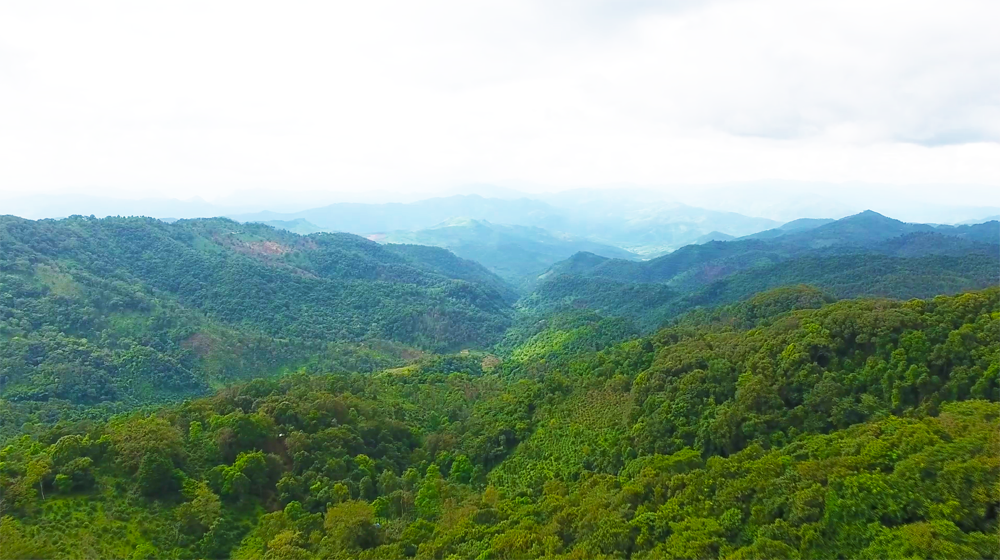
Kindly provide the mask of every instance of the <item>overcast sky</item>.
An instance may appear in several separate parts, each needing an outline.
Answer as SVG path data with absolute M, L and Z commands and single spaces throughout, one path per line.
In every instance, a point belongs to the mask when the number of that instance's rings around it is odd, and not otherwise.
M 777 179 L 832 182 L 857 181 L 894 184 L 981 185 L 961 188 L 918 187 L 916 195 L 955 203 L 1000 205 L 1000 147 L 1000 1 L 755 0 L 722 2 L 628 1 L 283 2 L 0 2 L 0 187 L 4 194 L 63 192 L 125 196 L 201 196 L 210 200 L 244 188 L 280 188 L 284 191 L 428 190 L 478 182 L 540 190 L 627 183 L 647 186 Z

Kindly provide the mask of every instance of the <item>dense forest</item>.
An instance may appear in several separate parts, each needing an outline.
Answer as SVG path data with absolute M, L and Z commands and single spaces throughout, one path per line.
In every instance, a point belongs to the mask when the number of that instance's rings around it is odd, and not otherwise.
M 1000 288 L 910 301 L 863 299 L 836 301 L 816 288 L 798 286 L 759 294 L 738 304 L 686 314 L 649 336 L 637 337 L 629 322 L 584 311 L 517 321 L 493 351 L 429 356 L 372 374 L 299 372 L 226 387 L 213 396 L 102 420 L 62 421 L 34 435 L 10 438 L 0 453 L 0 534 L 3 558 L 734 558 L 994 558 L 999 554 L 997 517 L 1000 506 Z
M 99 416 L 136 406 L 201 395 L 232 382 L 306 367 L 311 371 L 372 371 L 400 365 L 424 351 L 455 351 L 468 347 L 486 347 L 498 341 L 513 318 L 510 304 L 517 296 L 511 287 L 479 265 L 434 247 L 399 245 L 384 247 L 354 235 L 320 233 L 307 238 L 261 225 L 241 224 L 223 219 L 182 221 L 171 224 L 144 218 L 85 218 L 33 221 L 7 216 L 0 221 L 0 437 L 17 432 L 25 422 L 44 423 L 70 415 Z
M 525 310 L 542 313 L 568 308 L 583 308 L 631 318 L 647 333 L 687 310 L 733 303 L 765 290 L 802 283 L 814 285 L 839 298 L 872 296 L 902 299 L 930 297 L 996 285 L 1000 263 L 1000 223 L 994 221 L 976 225 L 954 227 L 904 223 L 870 211 L 831 222 L 813 220 L 802 226 L 771 230 L 736 240 L 686 246 L 672 253 L 643 262 L 613 259 L 583 252 L 557 264 L 538 279 L 533 291 L 518 303 Z
M 242 559 L 399 558 L 665 558 L 996 558 L 1000 553 L 1000 290 L 995 284 L 1000 262 L 997 222 L 953 229 L 907 224 L 868 213 L 838 221 L 792 224 L 750 238 L 692 246 L 642 263 L 579 252 L 531 282 L 513 286 L 479 264 L 437 247 L 377 243 L 352 234 L 295 233 L 223 219 L 163 221 L 141 218 L 30 220 L 0 216 L 0 558 Z

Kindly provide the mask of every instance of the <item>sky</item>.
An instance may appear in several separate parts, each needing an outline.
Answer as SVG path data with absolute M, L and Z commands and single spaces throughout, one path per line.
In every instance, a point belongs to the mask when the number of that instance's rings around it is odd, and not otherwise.
M 624 185 L 691 193 L 707 185 L 793 181 L 822 190 L 839 183 L 882 185 L 882 196 L 902 194 L 928 204 L 1000 206 L 1000 1 L 927 1 L 661 0 L 341 2 L 32 2 L 0 2 L 0 198 L 44 194 L 223 199 L 245 191 L 312 200 L 334 193 L 443 191 L 470 184 L 491 184 L 532 191 Z

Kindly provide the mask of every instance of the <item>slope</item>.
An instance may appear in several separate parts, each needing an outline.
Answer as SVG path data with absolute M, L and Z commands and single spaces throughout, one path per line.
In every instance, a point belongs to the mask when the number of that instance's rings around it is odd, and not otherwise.
M 908 298 L 993 286 L 1000 263 L 1000 223 L 994 222 L 972 226 L 938 228 L 901 222 L 868 212 L 804 231 L 794 231 L 772 239 L 747 239 L 688 246 L 652 261 L 633 262 L 579 254 L 550 268 L 533 293 L 523 299 L 521 306 L 536 310 L 575 306 L 635 318 L 643 329 L 653 329 L 672 317 L 698 306 L 731 303 L 756 292 L 784 285 L 806 283 L 821 287 L 837 297 L 877 296 Z M 980 242 L 993 238 L 994 244 Z
M 369 371 L 397 365 L 420 352 L 411 347 L 434 350 L 492 346 L 510 323 L 513 290 L 493 274 L 442 249 L 398 247 L 396 251 L 348 234 L 319 234 L 307 238 L 261 225 L 241 225 L 226 219 L 182 221 L 171 224 L 144 218 L 82 218 L 34 221 L 0 216 L 0 379 L 5 410 L 21 420 L 4 423 L 4 429 L 15 429 L 30 416 L 44 423 L 60 414 L 88 413 L 85 407 L 99 405 L 97 415 L 127 407 L 196 395 L 223 384 L 304 365 L 327 370 Z
M 866 252 L 882 250 L 878 246 L 888 240 L 916 233 L 934 233 L 939 235 L 925 238 L 931 255 L 936 252 L 932 247 L 935 243 L 951 245 L 951 250 L 966 253 L 988 251 L 989 247 L 980 244 L 1000 244 L 1000 222 L 991 222 L 970 226 L 944 226 L 936 228 L 925 224 L 907 224 L 870 211 L 815 227 L 804 229 L 798 228 L 774 238 L 762 239 L 746 238 L 724 242 L 711 242 L 701 245 L 689 245 L 667 255 L 641 263 L 614 260 L 595 262 L 591 270 L 575 269 L 577 274 L 634 282 L 669 282 L 677 276 L 698 269 L 722 268 L 730 271 L 759 265 L 764 259 L 771 262 L 811 254 L 825 249 L 827 254 L 838 252 Z M 946 237 L 971 242 L 964 245 Z M 561 271 L 558 264 L 553 270 Z
M 757 307 L 731 310 L 740 320 L 686 324 L 594 351 L 550 336 L 552 352 L 532 351 L 488 370 L 481 354 L 438 357 L 376 375 L 291 375 L 278 380 L 259 380 L 196 401 L 106 422 L 75 424 L 11 442 L 0 451 L 4 555 L 11 557 L 312 558 L 797 558 L 990 558 L 996 556 L 1000 431 L 997 320 L 1000 291 L 994 290 L 917 301 L 855 300 L 826 304 L 812 293 L 763 295 Z

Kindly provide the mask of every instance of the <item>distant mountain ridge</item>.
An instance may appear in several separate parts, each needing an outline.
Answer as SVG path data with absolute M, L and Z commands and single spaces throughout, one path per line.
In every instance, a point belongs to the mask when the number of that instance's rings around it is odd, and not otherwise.
M 733 236 L 717 231 L 713 231 L 709 233 L 701 236 L 697 238 L 694 242 L 694 244 L 702 244 L 707 243 L 713 241 L 728 241 L 736 238 Z
M 465 217 L 488 220 L 497 223 L 517 225 L 534 225 L 556 229 L 562 225 L 562 218 L 556 209 L 541 201 L 524 198 L 518 199 L 490 199 L 475 195 L 453 195 L 453 196 L 433 198 L 410 203 L 338 203 L 318 208 L 292 213 L 262 212 L 229 216 L 241 222 L 267 222 L 275 220 L 287 220 L 303 219 L 328 231 L 346 232 L 361 235 L 430 228 L 450 219 Z
M 753 237 L 688 246 L 649 261 L 634 262 L 581 253 L 557 264 L 541 276 L 535 292 L 521 301 L 530 308 L 549 308 L 560 305 L 582 306 L 610 313 L 631 309 L 629 302 L 606 295 L 610 293 L 629 294 L 646 302 L 634 315 L 643 317 L 647 327 L 657 325 L 660 320 L 695 306 L 728 303 L 755 292 L 793 283 L 808 283 L 831 290 L 838 298 L 871 295 L 894 297 L 923 297 L 992 285 L 1000 268 L 1000 222 L 963 226 L 934 226 L 906 223 L 869 211 L 807 229 L 797 228 L 776 237 L 762 239 Z
M 620 248 L 566 235 L 556 235 L 540 227 L 494 224 L 487 221 L 463 218 L 449 220 L 430 228 L 414 231 L 397 231 L 371 237 L 383 243 L 405 243 L 443 247 L 462 257 L 476 261 L 506 280 L 517 285 L 532 280 L 555 263 L 583 250 L 609 258 L 637 259 L 636 255 Z
M 740 268 L 752 265 L 760 257 L 777 260 L 818 250 L 829 252 L 878 251 L 877 245 L 887 240 L 917 233 L 934 234 L 924 243 L 930 251 L 933 245 L 943 243 L 954 245 L 957 241 L 945 239 L 951 238 L 966 242 L 966 251 L 985 250 L 979 244 L 1000 243 L 1000 233 L 995 222 L 966 226 L 945 226 L 935 227 L 924 224 L 911 224 L 892 219 L 870 210 L 859 214 L 806 229 L 797 228 L 775 237 L 761 238 L 754 236 L 728 241 L 715 241 L 702 245 L 690 245 L 666 255 L 640 263 L 607 259 L 590 259 L 591 269 L 586 271 L 581 270 L 575 259 L 572 265 L 576 273 L 634 282 L 666 282 L 689 268 L 723 261 Z M 554 269 L 559 272 L 560 263 Z
M 786 223 L 776 228 L 744 236 L 745 239 L 767 239 L 781 236 L 794 231 L 799 231 L 811 229 L 834 222 L 834 219 L 823 219 L 801 218 Z
M 737 237 L 780 226 L 779 222 L 727 212 L 720 212 L 663 201 L 652 202 L 630 201 L 625 197 L 574 191 L 565 195 L 536 198 L 486 198 L 476 195 L 456 195 L 428 199 L 410 203 L 340 203 L 294 213 L 261 212 L 228 216 L 243 222 L 261 222 L 304 233 L 300 219 L 326 231 L 341 231 L 366 236 L 430 229 L 452 219 L 469 219 L 486 221 L 495 225 L 536 227 L 544 229 L 554 236 L 564 235 L 606 246 L 613 246 L 650 258 L 694 242 L 700 237 L 711 232 Z

